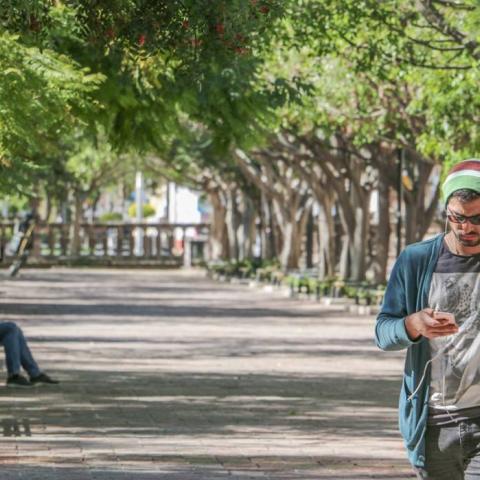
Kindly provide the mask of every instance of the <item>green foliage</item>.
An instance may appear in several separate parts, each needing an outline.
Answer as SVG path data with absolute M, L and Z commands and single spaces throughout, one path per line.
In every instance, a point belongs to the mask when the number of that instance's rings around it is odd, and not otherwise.
M 114 183 L 120 175 L 129 175 L 138 164 L 138 152 L 144 159 L 143 166 L 175 180 L 194 184 L 205 169 L 213 169 L 223 178 L 241 178 L 231 158 L 235 147 L 247 150 L 268 146 L 273 133 L 281 129 L 326 138 L 340 132 L 357 148 L 370 145 L 409 146 L 434 161 L 449 164 L 465 157 L 478 156 L 480 150 L 478 74 L 480 6 L 476 0 L 457 2 L 398 0 L 283 0 L 141 0 L 54 2 L 47 0 L 0 0 L 0 191 L 30 191 L 40 183 L 64 196 L 69 187 L 90 194 L 106 183 Z
M 98 220 L 101 223 L 116 222 L 120 222 L 124 219 L 123 218 L 122 214 L 117 212 L 108 212 L 101 215 Z
M 373 0 L 350 0 L 339 2 L 335 0 L 305 0 L 289 4 L 288 28 L 279 31 L 279 36 L 285 44 L 297 47 L 304 57 L 303 65 L 315 58 L 321 60 L 320 79 L 313 82 L 317 87 L 314 97 L 305 110 L 315 117 L 314 104 L 319 105 L 318 97 L 327 100 L 327 109 L 331 114 L 322 122 L 355 132 L 357 142 L 362 145 L 379 139 L 387 138 L 401 145 L 409 144 L 427 156 L 438 161 L 454 162 L 479 153 L 478 135 L 478 69 L 480 58 L 478 27 L 480 16 L 480 4 L 474 0 L 458 2 L 422 2 L 391 0 L 380 2 Z M 320 110 L 318 118 L 326 115 Z
M 148 204 L 144 204 L 143 207 L 143 213 L 142 218 L 147 218 L 155 215 L 156 211 L 154 207 L 152 205 Z M 129 206 L 128 211 L 128 216 L 132 218 L 136 218 L 136 214 L 137 212 L 135 203 L 134 203 Z
M 478 89 L 480 74 L 478 68 L 466 71 L 443 71 L 435 72 L 422 78 L 422 90 L 416 102 L 412 103 L 411 108 L 412 113 L 417 115 L 422 114 L 426 116 L 427 127 L 418 140 L 420 147 L 427 153 L 439 156 L 446 160 L 446 167 L 465 158 L 477 157 L 480 153 L 480 129 L 478 121 L 478 113 L 480 106 L 480 97 Z
M 25 212 L 28 208 L 28 197 L 24 196 L 12 195 L 5 195 L 1 200 L 6 203 L 8 207 L 8 218 L 13 218 L 19 215 L 20 212 Z
M 234 277 L 246 279 L 247 278 L 255 278 L 261 281 L 272 281 L 274 276 L 277 272 L 280 273 L 280 265 L 278 260 L 249 259 L 245 259 L 240 261 L 233 260 L 229 260 L 211 263 L 206 266 L 210 274 L 225 276 L 230 278 Z
M 79 156 L 85 159 L 86 139 L 94 149 L 99 146 L 95 139 L 99 137 L 116 153 L 153 151 L 163 156 L 169 153 L 170 139 L 184 129 L 178 121 L 183 112 L 211 127 L 213 141 L 221 151 L 226 152 L 231 141 L 243 142 L 254 137 L 256 130 L 248 120 L 254 118 L 251 112 L 260 102 L 266 107 L 267 101 L 251 82 L 257 66 L 252 52 L 261 47 L 271 32 L 271 24 L 282 12 L 277 2 L 264 0 L 248 2 L 242 0 L 213 2 L 206 0 L 132 1 L 96 2 L 94 9 L 89 1 L 61 3 L 46 0 L 24 1 L 0 0 L 0 24 L 3 31 L 0 46 L 0 67 L 1 75 L 0 106 L 2 117 L 0 128 L 0 165 L 2 169 L 0 188 L 4 190 L 27 184 L 29 179 L 42 176 L 49 166 L 74 155 L 66 170 L 80 171 Z M 73 144 L 80 138 L 81 149 Z
M 0 190 L 14 190 L 19 182 L 27 183 L 27 176 L 49 165 L 48 157 L 54 152 L 58 152 L 58 138 L 66 133 L 79 122 L 74 111 L 88 111 L 88 97 L 102 79 L 101 75 L 92 75 L 69 58 L 48 50 L 41 51 L 38 47 L 28 47 L 21 44 L 16 36 L 3 33 L 0 37 L 0 123 Z

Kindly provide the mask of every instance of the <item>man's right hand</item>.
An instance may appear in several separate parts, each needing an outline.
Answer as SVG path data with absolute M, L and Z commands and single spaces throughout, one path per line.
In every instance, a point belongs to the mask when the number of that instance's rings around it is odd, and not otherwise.
M 458 332 L 458 326 L 455 321 L 454 315 L 449 313 L 441 312 L 435 312 L 432 308 L 427 308 L 412 314 L 406 317 L 405 322 L 406 329 L 409 336 L 412 340 L 416 340 L 421 336 L 431 339 L 433 338 L 452 335 Z

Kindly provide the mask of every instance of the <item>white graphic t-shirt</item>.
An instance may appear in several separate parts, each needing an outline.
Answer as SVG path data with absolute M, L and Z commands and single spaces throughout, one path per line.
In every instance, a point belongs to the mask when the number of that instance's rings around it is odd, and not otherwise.
M 435 310 L 452 313 L 459 327 L 458 333 L 447 337 L 440 337 L 430 340 L 432 362 L 429 405 L 431 418 L 438 416 L 438 420 L 453 420 L 452 411 L 463 417 L 480 417 L 480 310 L 479 306 L 480 296 L 480 255 L 467 256 L 455 255 L 443 243 L 433 276 L 429 293 L 429 306 Z

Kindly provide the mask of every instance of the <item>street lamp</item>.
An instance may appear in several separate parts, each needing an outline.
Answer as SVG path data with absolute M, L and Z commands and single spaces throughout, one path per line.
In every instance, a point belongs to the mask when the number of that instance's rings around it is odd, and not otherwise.
M 397 257 L 400 255 L 402 247 L 402 214 L 403 192 L 403 184 L 402 180 L 404 159 L 404 149 L 400 147 L 397 151 L 397 210 L 396 214 L 397 218 L 397 224 L 396 228 L 397 232 L 397 246 L 396 251 Z
M 135 201 L 136 199 L 136 221 L 137 225 L 135 239 L 136 240 L 135 247 L 135 255 L 140 256 L 143 254 L 143 241 L 144 233 L 143 228 L 139 227 L 143 220 L 143 206 L 144 188 L 143 173 L 140 171 L 136 171 L 136 183 L 135 181 L 136 188 Z

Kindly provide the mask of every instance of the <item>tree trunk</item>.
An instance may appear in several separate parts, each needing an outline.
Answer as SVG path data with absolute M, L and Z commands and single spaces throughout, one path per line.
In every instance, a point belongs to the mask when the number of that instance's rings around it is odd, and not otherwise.
M 338 215 L 342 229 L 341 242 L 339 265 L 339 273 L 341 279 L 347 279 L 350 277 L 351 269 L 350 259 L 351 255 L 350 247 L 355 227 L 355 219 L 353 215 L 347 216 L 346 214 L 347 210 L 351 213 L 352 208 L 350 202 L 346 203 L 344 198 L 338 196 Z
M 376 229 L 374 238 L 375 246 L 373 265 L 374 281 L 377 283 L 385 283 L 389 253 L 389 246 L 391 231 L 390 221 L 389 200 L 390 189 L 388 183 L 379 178 L 378 189 L 378 200 L 377 204 L 378 212 L 378 225 Z
M 422 221 L 419 222 L 417 236 L 421 240 L 422 240 L 430 227 L 434 219 L 437 209 L 440 196 L 440 182 L 436 187 L 434 193 L 433 191 L 433 196 L 427 209 L 422 217 Z
M 361 196 L 355 194 L 355 189 L 353 189 L 354 200 L 353 205 L 356 205 L 354 213 L 355 213 L 355 227 L 351 238 L 350 249 L 351 272 L 350 279 L 357 282 L 365 280 L 366 272 L 366 248 L 368 237 L 369 215 L 369 203 L 370 195 L 366 194 Z
M 212 220 L 210 235 L 210 246 L 211 260 L 219 260 L 227 257 L 227 253 L 225 249 L 226 239 L 226 220 L 225 222 L 226 210 L 222 202 L 221 196 L 218 190 L 209 190 L 208 193 L 211 204 L 213 209 Z
M 237 234 L 238 227 L 239 223 L 238 219 L 237 200 L 237 194 L 236 189 L 229 189 L 226 193 L 226 223 L 228 235 L 229 249 L 229 257 L 238 261 L 239 259 L 239 248 Z
M 292 202 L 288 205 L 280 206 L 275 200 L 274 202 L 276 217 L 282 236 L 281 248 L 279 258 L 281 266 L 284 271 L 291 269 L 298 269 L 302 250 L 302 246 L 303 236 L 305 231 L 307 215 L 310 210 L 310 204 L 300 205 L 301 199 L 297 198 L 296 201 Z
M 242 217 L 240 227 L 241 241 L 239 238 L 239 245 L 242 259 L 251 258 L 253 257 L 253 248 L 256 242 L 257 233 L 256 228 L 256 215 L 255 206 L 252 200 L 247 195 L 242 192 Z
M 416 195 L 412 195 L 412 199 L 405 202 L 405 246 L 416 242 L 416 234 L 418 218 L 417 200 Z
M 70 239 L 71 237 L 71 248 L 70 246 L 71 255 L 75 257 L 79 256 L 81 251 L 81 237 L 80 232 L 81 228 L 81 224 L 83 220 L 83 194 L 78 190 L 74 190 L 74 216 L 72 225 L 71 230 L 72 228 Z
M 253 249 L 256 239 L 256 227 L 255 223 L 256 219 L 254 203 L 247 195 L 246 193 L 240 189 L 235 190 L 235 199 L 234 203 L 236 212 L 235 216 L 236 220 L 235 223 L 236 228 L 234 233 L 236 237 L 235 241 L 238 251 L 238 259 L 242 260 L 253 257 Z
M 346 234 L 341 237 L 341 249 L 339 265 L 339 274 L 341 279 L 348 279 L 350 276 L 350 240 L 348 234 Z
M 272 203 L 262 191 L 261 201 L 262 205 L 262 215 L 261 219 L 262 223 L 262 258 L 265 259 L 270 260 L 277 257 L 276 238 L 276 231 L 272 211 Z
M 314 223 L 313 214 L 311 211 L 308 216 L 306 231 L 306 267 L 311 269 L 313 266 L 313 257 L 314 235 Z
M 272 202 L 275 221 L 279 228 L 281 241 L 279 246 L 281 267 L 285 270 L 292 268 L 298 268 L 299 259 L 301 252 L 305 221 L 303 215 L 311 198 L 311 194 L 305 182 L 300 179 L 290 164 L 291 152 L 272 160 L 268 150 L 256 152 L 254 160 L 247 155 L 242 150 L 236 149 L 236 157 L 238 164 L 246 179 L 258 188 Z
M 38 212 L 40 201 L 38 194 L 38 188 L 34 188 L 34 196 L 32 196 L 29 200 L 29 209 L 32 214 L 36 217 L 38 216 Z
M 95 221 L 96 213 L 98 205 L 98 203 L 101 197 L 101 192 L 99 191 L 97 191 L 94 196 L 93 198 L 91 210 L 91 220 L 90 218 L 91 223 L 94 223 Z
M 421 241 L 428 230 L 432 222 L 437 210 L 440 193 L 440 172 L 431 164 L 423 161 L 419 166 L 420 175 L 419 176 L 421 180 L 419 187 L 418 198 L 417 202 L 423 213 L 417 224 L 416 235 L 417 241 Z M 438 176 L 438 180 L 432 191 L 427 192 L 427 187 L 433 175 Z M 430 202 L 426 205 L 427 199 L 427 193 L 430 193 Z
M 311 206 L 312 202 L 308 201 L 306 205 L 297 212 L 297 238 L 294 244 L 295 252 L 295 256 L 297 265 L 299 264 L 304 248 L 305 243 L 304 238 L 307 227 L 308 220 L 311 214 L 312 207 Z
M 415 152 L 409 151 L 408 158 L 410 162 L 409 175 L 413 180 L 413 187 L 411 191 L 404 189 L 405 212 L 405 239 L 406 245 L 422 240 L 433 218 L 438 200 L 439 190 L 438 184 L 432 200 L 428 206 L 425 206 L 427 186 L 434 168 L 433 164 L 424 160 Z
M 294 205 L 284 206 L 278 206 L 276 202 L 274 202 L 277 223 L 278 223 L 281 233 L 281 247 L 279 256 L 279 260 L 282 268 L 285 271 L 294 268 L 298 268 L 298 258 L 296 258 L 295 246 L 298 236 L 297 225 L 295 221 L 295 214 L 297 209 Z
M 319 244 L 318 245 L 319 256 L 318 265 L 320 278 L 331 277 L 335 275 L 335 268 L 336 264 L 335 259 L 335 227 L 332 212 L 333 201 L 331 197 L 325 197 L 319 207 L 319 212 L 317 224 Z
M 51 194 L 47 191 L 45 191 L 46 201 L 44 218 L 42 220 L 43 222 L 48 223 L 52 212 L 52 198 Z
M 296 240 L 296 229 L 294 223 L 291 221 L 287 221 L 281 225 L 282 237 L 282 246 L 279 258 L 282 269 L 285 271 L 292 268 L 298 268 L 298 264 L 295 260 L 294 255 L 294 244 Z

